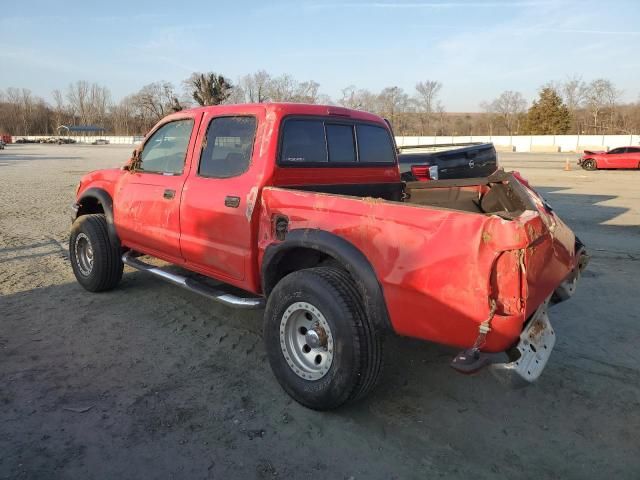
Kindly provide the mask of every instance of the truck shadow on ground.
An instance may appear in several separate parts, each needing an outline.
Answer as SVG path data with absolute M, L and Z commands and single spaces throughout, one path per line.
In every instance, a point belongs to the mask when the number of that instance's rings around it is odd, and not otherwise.
M 12 262 L 40 257 L 44 257 L 54 255 L 59 255 L 64 258 L 68 258 L 68 246 L 63 244 L 52 238 L 48 241 L 35 243 L 13 247 L 0 248 L 0 263 L 5 263 Z

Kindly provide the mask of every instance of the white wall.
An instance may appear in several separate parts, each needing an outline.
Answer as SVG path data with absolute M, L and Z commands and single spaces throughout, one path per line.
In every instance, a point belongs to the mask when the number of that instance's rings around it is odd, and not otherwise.
M 640 145 L 640 135 L 539 135 L 537 136 L 463 136 L 417 137 L 409 136 L 396 138 L 397 146 L 430 145 L 449 143 L 491 142 L 499 149 L 520 152 L 535 152 L 539 151 L 558 152 L 580 152 L 585 149 L 599 149 L 606 150 L 621 146 Z
M 118 136 L 108 135 L 104 136 L 82 135 L 71 135 L 72 140 L 73 139 L 78 143 L 82 143 L 89 144 L 98 139 L 107 139 L 112 144 L 133 145 L 139 143 L 143 140 L 144 136 Z M 13 142 L 20 138 L 32 140 L 46 139 L 54 137 L 57 138 L 57 136 L 45 135 L 39 135 L 35 136 L 13 136 Z M 61 138 L 67 138 L 64 134 Z
M 491 142 L 500 150 L 504 150 L 520 152 L 537 152 L 541 151 L 556 152 L 581 152 L 585 149 L 599 149 L 606 150 L 621 146 L 634 145 L 640 145 L 640 135 L 541 135 L 537 136 L 403 136 L 397 136 L 396 141 L 398 146 L 429 145 L 458 143 Z M 78 143 L 90 143 L 98 139 L 108 139 L 111 144 L 135 145 L 143 140 L 143 136 L 72 136 Z M 19 138 L 33 139 L 50 138 L 50 136 L 13 136 L 13 142 Z

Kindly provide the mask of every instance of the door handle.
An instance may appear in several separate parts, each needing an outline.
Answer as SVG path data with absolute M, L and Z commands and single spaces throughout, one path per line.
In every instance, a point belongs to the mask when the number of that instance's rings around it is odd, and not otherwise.
M 174 198 L 175 196 L 175 190 L 169 189 L 165 189 L 164 192 L 163 196 L 164 198 L 169 200 Z
M 237 196 L 226 196 L 225 199 L 225 206 L 228 207 L 233 208 L 237 208 L 240 204 L 240 198 Z

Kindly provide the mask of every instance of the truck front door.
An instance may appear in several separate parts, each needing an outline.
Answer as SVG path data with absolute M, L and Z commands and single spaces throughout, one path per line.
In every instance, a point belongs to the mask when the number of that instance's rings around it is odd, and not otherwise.
M 206 112 L 202 122 L 202 127 L 197 144 L 201 147 L 194 152 L 193 166 L 184 189 L 181 205 L 181 250 L 189 268 L 239 286 L 248 287 L 253 280 L 245 277 L 248 266 L 255 262 L 252 238 L 252 220 L 260 179 L 252 169 L 252 156 L 258 123 L 257 117 L 253 115 L 216 116 L 216 112 Z
M 122 175 L 116 188 L 114 202 L 114 218 L 118 235 L 124 244 L 137 250 L 177 263 L 183 263 L 183 258 L 180 249 L 180 202 L 183 186 L 189 171 L 189 162 L 186 161 L 195 141 L 195 126 L 201 114 L 185 114 L 182 119 L 173 117 L 167 122 L 159 126 L 148 138 L 143 147 L 137 167 L 128 174 Z

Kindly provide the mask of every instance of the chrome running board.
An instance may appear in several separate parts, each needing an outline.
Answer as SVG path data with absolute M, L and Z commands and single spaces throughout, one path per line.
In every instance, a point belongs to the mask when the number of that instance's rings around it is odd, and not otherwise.
M 165 271 L 158 267 L 145 263 L 134 256 L 136 252 L 128 251 L 122 255 L 123 263 L 138 270 L 148 272 L 169 282 L 218 302 L 234 308 L 251 309 L 257 309 L 264 308 L 265 304 L 265 299 L 261 297 L 241 297 L 222 291 L 191 278 L 186 277 Z

